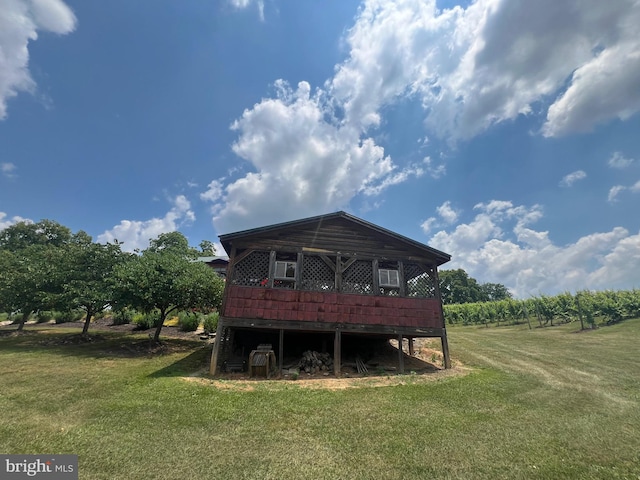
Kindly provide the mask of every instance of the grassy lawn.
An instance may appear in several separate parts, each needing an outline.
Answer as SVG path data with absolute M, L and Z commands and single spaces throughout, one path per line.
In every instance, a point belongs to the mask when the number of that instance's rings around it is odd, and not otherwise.
M 37 332 L 18 336 L 0 336 L 0 453 L 78 453 L 81 479 L 249 478 L 266 479 L 549 478 L 640 479 L 640 318 L 597 330 L 579 333 L 575 324 L 543 329 L 455 327 L 449 330 L 452 357 L 472 372 L 431 381 L 420 376 L 403 375 L 401 385 L 334 390 L 304 388 L 300 382 L 284 381 L 247 383 L 194 381 L 184 379 L 207 365 L 209 350 L 196 343 L 167 339 L 168 352 L 141 355 L 137 347 L 144 337 L 100 332 L 100 339 L 86 344 L 60 343 L 76 331 L 41 327 Z

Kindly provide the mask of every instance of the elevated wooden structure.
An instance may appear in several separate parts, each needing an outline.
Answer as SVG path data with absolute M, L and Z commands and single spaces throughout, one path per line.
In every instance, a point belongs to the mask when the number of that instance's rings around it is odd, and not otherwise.
M 407 336 L 411 352 L 414 337 L 437 337 L 441 339 L 446 369 L 451 366 L 436 268 L 451 259 L 448 254 L 343 212 L 319 216 L 223 235 L 219 238 L 229 257 L 226 284 L 216 338 L 212 354 L 210 372 L 215 375 L 222 353 L 230 348 L 224 341 L 233 337 L 233 330 L 279 331 L 277 359 L 282 370 L 284 332 L 333 332 L 334 374 L 340 375 L 342 334 L 383 336 L 398 339 L 400 345 Z M 398 362 L 402 370 L 402 354 Z

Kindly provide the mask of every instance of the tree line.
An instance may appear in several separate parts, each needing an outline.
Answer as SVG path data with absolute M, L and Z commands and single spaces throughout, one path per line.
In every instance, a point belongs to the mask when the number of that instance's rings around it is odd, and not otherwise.
M 151 240 L 148 248 L 140 252 L 132 253 L 124 252 L 118 242 L 102 244 L 96 242 L 84 231 L 73 232 L 68 228 L 54 221 L 43 220 L 36 223 L 20 222 L 0 231 L 0 312 L 19 313 L 18 330 L 22 330 L 27 319 L 34 313 L 47 310 L 71 311 L 80 309 L 84 315 L 83 335 L 87 334 L 93 316 L 107 309 L 118 310 L 132 308 L 142 312 L 157 312 L 158 316 L 153 341 L 158 342 L 163 323 L 170 314 L 184 310 L 199 309 L 205 311 L 220 308 L 224 282 L 209 266 L 194 260 L 202 254 L 212 255 L 212 244 L 209 240 L 201 243 L 202 252 L 189 246 L 187 239 L 179 232 L 164 233 Z

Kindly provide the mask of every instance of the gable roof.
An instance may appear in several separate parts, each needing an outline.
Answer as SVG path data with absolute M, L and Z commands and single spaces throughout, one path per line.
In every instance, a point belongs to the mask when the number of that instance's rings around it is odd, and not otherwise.
M 390 241 L 413 251 L 418 251 L 424 255 L 433 259 L 439 265 L 447 262 L 451 259 L 450 255 L 409 238 L 342 211 L 306 218 L 220 235 L 219 239 L 229 255 L 233 242 L 242 242 L 255 238 L 266 238 L 304 229 L 312 229 L 319 232 L 323 226 L 328 226 L 337 222 L 376 235 L 384 237 Z

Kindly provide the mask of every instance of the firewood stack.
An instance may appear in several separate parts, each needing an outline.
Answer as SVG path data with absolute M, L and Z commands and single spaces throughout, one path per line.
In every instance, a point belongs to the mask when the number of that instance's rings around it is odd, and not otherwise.
M 326 353 L 321 353 L 309 350 L 304 352 L 298 366 L 301 372 L 304 371 L 305 373 L 314 374 L 320 371 L 330 371 L 333 367 L 333 360 L 330 354 Z

